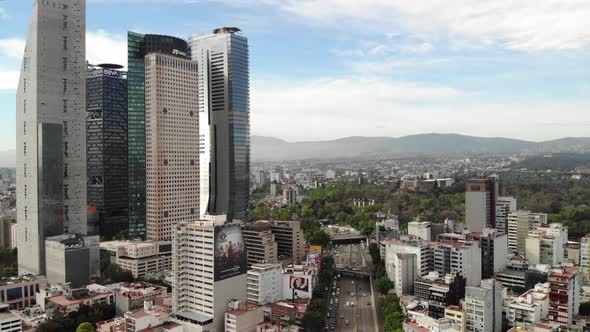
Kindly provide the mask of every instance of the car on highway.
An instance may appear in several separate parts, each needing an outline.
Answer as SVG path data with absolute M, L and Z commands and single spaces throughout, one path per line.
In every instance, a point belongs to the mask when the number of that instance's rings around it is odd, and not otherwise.
M 349 325 L 350 321 L 349 323 L 349 320 L 345 320 L 345 325 Z
M 350 306 L 353 307 L 355 306 L 354 302 L 350 302 Z
M 341 314 L 340 318 L 343 319 L 344 319 L 344 314 Z

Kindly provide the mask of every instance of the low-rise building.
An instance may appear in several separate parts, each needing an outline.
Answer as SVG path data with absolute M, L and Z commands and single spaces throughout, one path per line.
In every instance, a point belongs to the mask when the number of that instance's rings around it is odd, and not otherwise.
M 115 303 L 117 314 L 120 314 L 137 309 L 143 308 L 146 301 L 152 303 L 154 303 L 157 297 L 162 296 L 166 296 L 168 293 L 166 287 L 144 283 L 123 283 L 114 289 L 115 297 Z
M 273 303 L 282 299 L 282 268 L 281 264 L 254 264 L 248 272 L 247 275 L 247 300 L 252 303 L 261 304 Z
M 145 277 L 150 274 L 157 274 L 172 270 L 172 243 L 168 241 L 145 242 L 137 241 L 109 241 L 100 243 L 101 259 L 117 265 L 123 269 L 131 272 L 134 278 Z
M 10 306 L 6 304 L 0 304 L 0 332 L 22 332 L 22 321 L 19 315 L 10 311 Z
M 41 289 L 47 287 L 48 283 L 46 277 L 31 275 L 22 275 L 22 276 L 3 278 L 0 279 L 0 302 L 8 305 L 11 310 L 20 310 L 36 304 L 36 298 L 35 293 Z
M 506 309 L 506 320 L 510 326 L 524 326 L 522 324 L 539 322 L 547 318 L 549 307 L 549 284 L 539 284 L 533 289 L 529 290 L 517 297 L 505 301 Z
M 225 332 L 255 332 L 258 325 L 264 321 L 264 313 L 261 307 L 256 304 L 246 302 L 248 303 L 231 303 L 225 315 Z
M 102 288 L 97 288 L 97 290 L 91 290 L 88 288 L 81 288 L 73 289 L 65 287 L 62 294 L 52 296 L 53 292 L 47 292 L 45 296 L 49 295 L 50 296 L 44 299 L 45 310 L 48 312 L 52 312 L 54 310 L 58 310 L 65 315 L 78 310 L 81 305 L 91 306 L 100 303 L 105 303 L 107 304 L 114 303 L 115 299 L 115 294 Z

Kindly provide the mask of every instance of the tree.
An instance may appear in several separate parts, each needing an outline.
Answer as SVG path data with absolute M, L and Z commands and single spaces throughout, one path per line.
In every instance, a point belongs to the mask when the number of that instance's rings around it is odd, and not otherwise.
M 304 331 L 309 332 L 321 331 L 323 322 L 323 318 L 321 313 L 317 311 L 310 311 L 308 310 L 302 319 L 302 326 L 304 330 Z
M 104 273 L 106 277 L 110 278 L 111 279 L 116 282 L 133 282 L 134 280 L 132 273 L 130 271 L 124 270 L 121 268 L 116 264 L 110 264 L 106 269 Z
M 85 323 L 82 323 L 77 327 L 76 332 L 95 332 L 95 328 L 94 327 L 91 323 L 87 322 L 83 322 Z
M 381 294 L 385 295 L 394 287 L 394 283 L 386 276 L 383 276 L 375 280 L 375 287 Z
M 325 247 L 329 244 L 330 238 L 328 234 L 324 231 L 323 230 L 318 228 L 306 234 L 306 239 L 309 245 L 320 245 Z
M 582 302 L 579 308 L 579 315 L 583 316 L 587 316 L 590 315 L 590 302 L 584 302 L 583 304 Z

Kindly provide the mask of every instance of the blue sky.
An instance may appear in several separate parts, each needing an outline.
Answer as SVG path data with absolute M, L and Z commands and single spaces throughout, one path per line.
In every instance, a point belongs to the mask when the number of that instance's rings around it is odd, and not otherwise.
M 125 62 L 126 31 L 131 30 L 147 33 L 171 34 L 181 37 L 208 32 L 218 26 L 238 26 L 249 39 L 251 59 L 251 94 L 252 134 L 269 135 L 292 141 L 340 138 L 346 136 L 398 136 L 431 132 L 450 132 L 482 136 L 503 136 L 537 141 L 569 136 L 590 136 L 590 30 L 586 19 L 590 16 L 590 1 L 584 0 L 513 0 L 420 0 L 200 0 L 87 0 L 87 58 L 92 62 Z M 15 87 L 30 16 L 32 0 L 0 0 L 0 151 L 13 148 L 15 140 Z

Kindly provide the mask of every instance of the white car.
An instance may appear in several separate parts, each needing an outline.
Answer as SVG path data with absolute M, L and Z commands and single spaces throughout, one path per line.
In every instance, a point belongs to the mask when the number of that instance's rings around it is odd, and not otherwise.
M 346 305 L 347 307 L 350 306 L 350 302 L 346 302 Z

